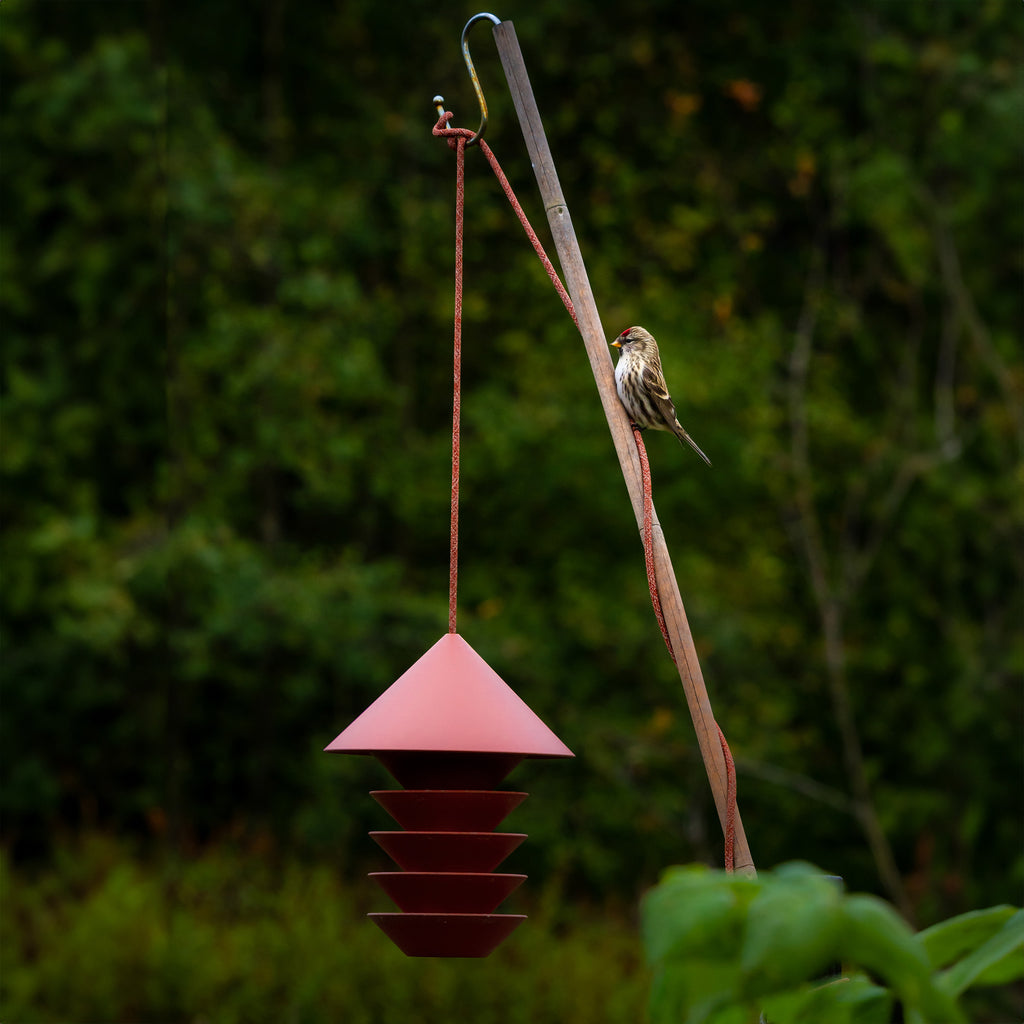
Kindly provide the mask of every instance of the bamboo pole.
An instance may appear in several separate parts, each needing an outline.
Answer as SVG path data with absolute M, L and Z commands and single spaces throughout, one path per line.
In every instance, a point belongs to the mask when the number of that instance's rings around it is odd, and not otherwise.
M 616 394 L 612 359 L 571 219 L 560 185 L 512 21 L 503 21 L 492 30 L 534 169 L 563 272 L 565 283 L 573 302 L 597 387 L 641 534 L 643 530 L 643 490 L 640 463 L 628 418 Z M 684 691 L 723 830 L 727 811 L 727 779 L 724 755 L 666 542 L 655 510 L 652 535 L 658 591 Z M 737 871 L 754 874 L 754 867 L 738 809 L 734 821 L 734 864 Z

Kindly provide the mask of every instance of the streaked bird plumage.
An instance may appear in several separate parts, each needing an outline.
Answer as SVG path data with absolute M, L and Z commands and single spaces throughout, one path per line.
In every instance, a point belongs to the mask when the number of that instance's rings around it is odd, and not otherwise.
M 642 327 L 634 326 L 623 331 L 611 344 L 621 351 L 615 370 L 616 389 L 620 399 L 627 412 L 638 427 L 671 431 L 683 444 L 684 440 L 710 466 L 710 460 L 679 423 L 663 374 L 657 342 L 651 334 Z

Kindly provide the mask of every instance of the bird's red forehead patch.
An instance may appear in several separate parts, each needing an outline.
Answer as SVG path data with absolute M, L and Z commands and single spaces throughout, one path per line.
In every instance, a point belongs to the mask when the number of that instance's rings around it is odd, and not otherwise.
M 619 338 L 623 338 L 629 335 L 631 329 L 629 328 L 626 329 L 620 333 Z

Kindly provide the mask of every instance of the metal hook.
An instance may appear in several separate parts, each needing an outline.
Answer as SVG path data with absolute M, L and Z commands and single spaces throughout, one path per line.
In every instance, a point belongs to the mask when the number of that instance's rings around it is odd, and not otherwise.
M 467 38 L 468 31 L 473 24 L 482 19 L 490 20 L 493 25 L 500 25 L 502 20 L 492 14 L 484 12 L 475 15 L 469 19 L 462 32 L 461 43 L 464 59 L 479 103 L 481 114 L 481 121 L 478 131 L 465 143 L 468 148 L 479 141 L 485 133 L 488 121 L 488 108 L 470 53 Z M 444 113 L 444 101 L 442 96 L 436 95 L 432 101 L 440 117 Z

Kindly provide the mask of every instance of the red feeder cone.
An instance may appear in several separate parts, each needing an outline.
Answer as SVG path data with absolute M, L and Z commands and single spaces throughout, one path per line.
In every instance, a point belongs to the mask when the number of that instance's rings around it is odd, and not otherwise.
M 494 788 L 526 757 L 573 757 L 569 749 L 458 634 L 450 633 L 440 639 L 325 749 L 376 756 L 405 789 L 372 793 L 406 831 L 371 833 L 404 871 L 370 874 L 396 901 L 403 912 L 369 915 L 408 956 L 486 957 L 525 917 L 492 913 L 505 896 L 520 884 L 525 876 L 494 874 L 495 867 L 527 837 L 518 833 L 496 833 L 491 830 L 527 795 Z

